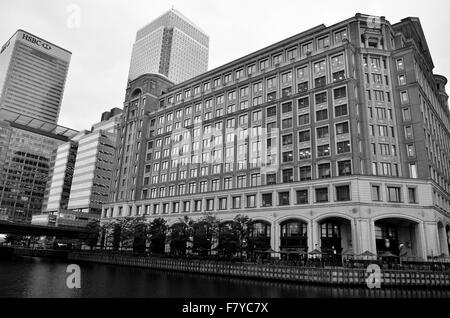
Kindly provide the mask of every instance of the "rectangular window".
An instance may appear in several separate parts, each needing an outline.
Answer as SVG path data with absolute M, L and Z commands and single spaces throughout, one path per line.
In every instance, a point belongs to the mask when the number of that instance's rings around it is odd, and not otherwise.
M 349 160 L 345 160 L 347 161 L 342 161 L 338 162 L 338 175 L 340 176 L 344 176 L 351 175 L 352 173 L 351 161 Z
M 408 103 L 409 100 L 408 93 L 407 91 L 404 91 L 400 93 L 401 101 L 402 104 L 407 103 Z
M 316 196 L 316 201 L 317 203 L 321 203 L 328 202 L 329 201 L 328 196 L 328 188 L 317 188 L 316 190 L 315 188 Z
M 311 140 L 311 137 L 310 130 L 305 130 L 307 131 L 303 131 L 299 132 L 299 142 L 307 142 Z
M 293 160 L 293 152 L 291 151 L 287 151 L 289 152 L 283 152 L 282 156 L 283 162 L 283 163 L 292 162 Z
M 277 184 L 276 175 L 277 174 L 273 173 L 271 174 L 267 174 L 266 179 L 266 184 L 268 185 L 272 185 Z
M 336 82 L 341 81 L 345 79 L 345 71 L 341 70 L 343 71 L 334 72 L 333 75 L 333 82 Z
M 247 198 L 247 208 L 255 208 L 256 206 L 256 196 L 254 195 L 248 195 Z
M 336 186 L 336 200 L 341 202 L 342 201 L 350 201 L 350 186 L 346 185 L 347 186 Z
M 219 210 L 227 210 L 227 198 L 220 198 L 219 201 Z
M 330 148 L 329 144 L 325 144 L 327 145 L 321 145 L 317 147 L 317 153 L 318 157 L 322 157 L 329 156 L 330 154 Z
M 308 82 L 303 82 L 298 84 L 298 93 L 303 93 L 308 91 L 309 87 Z
M 330 40 L 329 36 L 325 36 L 325 37 L 318 39 L 318 49 L 323 49 L 329 47 L 330 44 Z
M 284 84 L 293 82 L 292 81 L 292 72 L 288 72 L 283 74 L 282 75 L 282 83 Z
M 334 35 L 334 40 L 335 44 L 341 43 L 343 40 L 347 38 L 347 29 L 341 29 L 343 30 L 336 31 Z
M 316 78 L 314 81 L 315 85 L 315 89 L 316 88 L 322 87 L 326 85 L 326 77 L 324 76 L 322 77 Z
M 293 122 L 292 118 L 289 118 L 282 121 L 282 129 L 288 129 L 292 128 Z
M 307 42 L 309 43 L 302 44 L 302 53 L 303 55 L 307 55 L 308 53 L 313 52 L 313 43 L 311 42 Z
M 233 209 L 240 209 L 241 207 L 241 197 L 233 197 Z
M 309 101 L 309 97 L 304 97 L 306 98 L 302 98 L 298 100 L 298 107 L 299 111 L 301 109 L 308 108 L 310 106 Z
M 417 170 L 417 166 L 416 163 L 410 163 L 409 166 L 410 173 L 410 177 L 416 179 L 414 178 L 418 178 Z
M 265 69 L 269 68 L 269 61 L 270 60 L 266 59 L 260 62 L 260 69 L 261 71 Z
M 283 183 L 290 183 L 294 181 L 293 171 L 292 167 L 291 169 L 287 169 L 283 170 L 282 175 L 283 179 Z
M 194 212 L 201 212 L 202 210 L 202 200 L 196 200 L 194 203 Z
M 269 117 L 276 116 L 277 114 L 277 108 L 278 107 L 275 106 L 267 108 L 266 113 L 267 111 L 267 117 Z
M 329 138 L 329 130 L 328 126 L 323 127 L 317 128 L 317 138 L 320 139 L 325 138 Z
M 316 112 L 316 120 L 317 122 L 321 121 L 328 120 L 328 109 L 322 109 L 324 110 L 320 110 Z
M 286 135 L 282 137 L 282 142 L 283 146 L 292 145 L 293 143 L 293 135 L 291 134 L 287 135 Z
M 301 160 L 310 159 L 311 157 L 311 148 L 304 148 L 299 150 L 299 160 Z
M 206 210 L 209 211 L 214 211 L 214 199 L 207 199 L 206 202 Z
M 351 152 L 350 141 L 345 141 L 341 142 L 338 142 L 337 145 L 337 152 L 338 154 L 342 154 Z
M 349 124 L 348 122 L 344 122 L 342 123 L 336 124 L 336 135 L 341 135 L 348 134 L 349 132 Z
M 300 168 L 300 180 L 303 181 L 312 180 L 311 166 L 305 166 Z
M 323 104 L 327 102 L 327 93 L 325 92 L 317 94 L 315 96 L 315 103 L 316 105 L 321 104 Z
M 262 207 L 271 207 L 273 204 L 272 197 L 272 193 L 265 193 L 267 194 L 262 194 Z
M 298 125 L 308 125 L 310 122 L 310 114 L 303 114 L 305 115 L 300 115 L 298 118 Z
M 279 192 L 279 205 L 281 206 L 285 206 L 290 205 L 290 192 Z
M 315 75 L 319 75 L 325 72 L 326 68 L 326 61 L 321 61 L 314 64 L 314 73 Z
M 398 59 L 397 62 L 397 70 L 400 71 L 404 70 L 404 66 L 403 59 Z
M 319 164 L 318 167 L 318 177 L 321 179 L 327 178 L 331 178 L 331 174 L 330 163 L 326 163 L 324 164 Z
M 401 188 L 399 187 L 388 186 L 387 188 L 388 194 L 388 201 L 391 202 L 401 202 Z
M 376 185 L 372 185 L 371 190 L 372 197 L 372 201 L 381 201 L 380 190 L 380 186 Z
M 308 190 L 298 190 L 297 192 L 296 190 L 297 200 L 297 204 L 307 204 L 309 203 L 308 196 Z
M 408 188 L 408 195 L 409 203 L 417 203 L 417 201 L 416 188 Z

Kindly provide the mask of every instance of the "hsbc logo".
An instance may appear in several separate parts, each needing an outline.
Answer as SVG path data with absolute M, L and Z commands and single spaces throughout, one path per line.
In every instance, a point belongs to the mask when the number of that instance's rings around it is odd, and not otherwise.
M 45 43 L 43 43 L 42 46 L 44 49 L 51 50 L 52 48 L 49 44 Z
M 51 50 L 52 48 L 53 47 L 49 44 L 38 39 L 37 39 L 34 37 L 24 33 L 22 39 L 32 43 L 33 44 L 41 47 L 47 50 Z

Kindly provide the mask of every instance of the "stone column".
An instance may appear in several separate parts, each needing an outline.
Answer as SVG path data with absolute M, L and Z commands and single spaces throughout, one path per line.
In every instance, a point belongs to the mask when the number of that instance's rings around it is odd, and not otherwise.
M 319 249 L 321 250 L 320 231 L 320 226 L 318 222 L 316 221 L 312 221 L 312 245 L 310 248 L 311 251 L 315 249 Z
M 129 214 L 130 216 L 135 217 L 137 214 L 137 209 L 136 205 L 133 205 L 131 208 L 131 210 Z
M 376 249 L 372 242 L 376 239 L 375 238 L 372 233 L 372 224 L 371 220 L 367 219 L 355 219 L 356 226 L 351 229 L 355 232 L 354 236 L 356 240 L 353 244 L 353 249 L 355 254 L 360 254 L 366 251 L 369 251 L 376 254 Z
M 119 209 L 119 208 L 116 204 L 113 208 L 113 215 L 111 216 L 115 217 L 118 217 Z
M 280 228 L 279 224 L 275 221 L 273 221 L 271 225 L 272 244 L 272 249 L 278 252 L 280 251 L 280 243 L 281 245 L 280 236 Z
M 449 252 L 447 240 L 447 234 L 446 230 L 444 226 L 440 227 L 442 228 L 438 228 L 439 232 L 440 253 L 440 254 L 444 253 L 449 256 Z
M 423 224 L 425 237 L 426 247 L 426 256 L 438 256 L 440 251 L 439 247 L 437 223 L 435 222 L 424 222 Z
M 314 248 L 314 232 L 313 225 L 314 221 L 310 220 L 309 220 L 307 229 L 308 245 L 308 251 L 306 252 L 311 252 Z

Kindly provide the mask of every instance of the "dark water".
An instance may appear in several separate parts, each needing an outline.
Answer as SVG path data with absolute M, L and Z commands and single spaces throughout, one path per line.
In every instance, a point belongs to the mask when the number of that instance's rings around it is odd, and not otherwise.
M 336 288 L 290 283 L 269 282 L 178 273 L 172 273 L 143 269 L 88 263 L 79 264 L 81 268 L 81 289 L 71 290 L 66 287 L 66 280 L 69 274 L 66 273 L 68 263 L 39 258 L 16 258 L 11 260 L 0 260 L 0 297 L 53 298 L 103 298 L 107 297 L 118 298 L 245 298 L 303 298 L 344 297 L 397 297 L 401 298 L 420 297 L 446 298 L 450 296 L 450 290 L 417 290 L 383 289 L 375 291 L 364 288 Z

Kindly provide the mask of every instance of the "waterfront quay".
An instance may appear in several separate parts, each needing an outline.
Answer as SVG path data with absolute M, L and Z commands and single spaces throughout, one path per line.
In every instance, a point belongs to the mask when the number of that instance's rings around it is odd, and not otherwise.
M 201 259 L 189 259 L 141 256 L 129 254 L 80 251 L 68 253 L 68 260 L 75 262 L 88 262 L 136 267 L 173 272 L 179 272 L 245 278 L 256 280 L 271 280 L 315 284 L 361 286 L 367 286 L 367 281 L 369 274 L 366 268 L 361 266 L 353 267 L 338 267 L 326 266 L 320 267 L 320 263 L 315 264 L 311 263 L 306 266 L 297 266 L 287 263 L 278 264 L 271 262 L 261 263 L 239 262 L 229 262 L 221 260 Z M 440 263 L 439 270 L 436 264 L 412 269 L 401 269 L 383 268 L 380 273 L 380 281 L 382 286 L 401 287 L 427 287 L 446 288 L 450 287 L 450 270 L 444 265 Z

